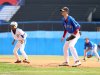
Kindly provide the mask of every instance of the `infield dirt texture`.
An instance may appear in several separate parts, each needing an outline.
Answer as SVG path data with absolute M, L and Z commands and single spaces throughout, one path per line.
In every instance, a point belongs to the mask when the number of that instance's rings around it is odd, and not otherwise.
M 87 75 L 100 75 L 100 62 L 97 62 L 97 59 L 94 57 L 93 57 L 89 59 L 88 58 L 86 62 L 84 62 L 82 61 L 82 57 L 80 57 L 80 59 L 82 63 L 82 65 L 78 67 L 71 67 L 73 63 L 73 60 L 71 56 L 70 59 L 70 66 L 68 67 L 63 67 L 59 66 L 61 67 L 57 66 L 62 63 L 64 61 L 63 56 L 29 56 L 29 59 L 31 63 L 29 64 L 23 63 L 19 64 L 15 64 L 14 62 L 15 60 L 14 56 L 0 56 L 0 75 L 24 75 L 22 74 L 27 75 L 66 75 L 66 74 L 70 75 L 68 74 L 73 75 L 84 75 L 82 74 Z

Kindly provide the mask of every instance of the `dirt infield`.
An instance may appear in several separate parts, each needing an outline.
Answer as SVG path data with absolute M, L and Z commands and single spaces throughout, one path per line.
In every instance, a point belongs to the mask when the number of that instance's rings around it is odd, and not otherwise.
M 18 65 L 22 65 L 25 66 L 38 67 L 45 67 L 43 68 L 48 67 L 60 67 L 58 65 L 62 63 L 63 61 L 63 57 L 57 57 L 57 60 L 56 57 L 50 57 L 42 56 L 44 57 L 40 56 L 36 57 L 37 56 L 33 57 L 35 56 L 31 56 L 29 59 L 31 63 L 30 64 L 22 63 Z M 100 67 L 100 62 L 98 62 L 96 58 L 92 57 L 94 58 L 87 59 L 87 61 L 85 62 L 82 61 L 82 56 L 80 59 L 82 63 L 82 65 L 78 67 Z M 2 63 L 15 64 L 14 61 L 15 61 L 14 57 L 8 57 L 10 56 L 6 57 L 0 57 L 0 62 Z M 73 62 L 72 56 L 70 59 L 70 66 L 72 66 Z

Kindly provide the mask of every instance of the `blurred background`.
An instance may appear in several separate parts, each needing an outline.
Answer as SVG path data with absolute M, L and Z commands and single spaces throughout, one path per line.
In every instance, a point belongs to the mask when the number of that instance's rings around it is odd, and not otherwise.
M 81 27 L 82 35 L 78 42 L 77 41 L 76 47 L 79 55 L 81 56 L 83 55 L 84 43 L 84 38 L 86 37 L 91 38 L 89 39 L 97 44 L 100 42 L 100 4 L 100 0 L 0 0 L 0 54 L 3 55 L 12 55 L 14 46 L 11 45 L 11 43 L 13 39 L 11 34 L 9 25 L 11 21 L 17 21 L 19 25 L 18 27 L 22 29 L 28 34 L 26 47 L 25 48 L 26 53 L 30 55 L 63 55 L 63 44 L 65 43 L 60 41 L 60 40 L 63 34 L 63 28 L 61 20 L 62 16 L 61 16 L 59 11 L 62 7 L 66 6 L 69 7 L 70 11 L 70 14 L 68 14 L 72 16 L 80 23 Z

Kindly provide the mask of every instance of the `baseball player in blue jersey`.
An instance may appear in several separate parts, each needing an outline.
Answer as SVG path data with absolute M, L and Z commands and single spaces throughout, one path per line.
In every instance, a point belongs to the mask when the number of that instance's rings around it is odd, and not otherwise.
M 81 61 L 80 63 L 77 52 L 75 47 L 74 47 L 77 42 L 77 41 L 80 37 L 80 31 L 79 33 L 80 28 L 80 25 L 73 17 L 68 15 L 69 14 L 69 10 L 68 7 L 63 7 L 60 11 L 62 16 L 63 16 L 62 20 L 64 29 L 64 33 L 62 38 L 61 41 L 63 41 L 66 35 L 66 33 L 70 33 L 70 36 L 67 38 L 63 48 L 64 52 L 64 54 L 65 62 L 58 66 L 69 66 L 69 52 L 68 50 L 69 48 L 74 59 L 74 63 L 72 67 L 75 67 L 81 65 Z
M 97 45 L 89 40 L 89 38 L 87 38 L 85 39 L 84 50 L 84 59 L 82 60 L 86 61 L 86 55 L 88 58 L 92 57 L 92 53 L 96 53 L 95 54 L 99 62 L 100 58 L 99 55 L 97 51 Z M 87 56 L 86 53 L 88 52 L 91 51 L 91 54 Z

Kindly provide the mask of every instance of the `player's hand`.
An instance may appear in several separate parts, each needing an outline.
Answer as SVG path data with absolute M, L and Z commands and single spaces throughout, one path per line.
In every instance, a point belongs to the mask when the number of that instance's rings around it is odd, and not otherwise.
M 91 49 L 91 47 L 89 47 L 88 46 L 87 51 L 90 51 Z
M 12 45 L 14 45 L 14 41 L 13 40 Z
M 64 38 L 63 36 L 61 39 L 61 43 L 64 39 Z
M 23 44 L 24 42 L 24 40 L 20 40 L 20 43 Z
M 14 45 L 15 41 L 14 39 L 12 42 L 12 45 Z

